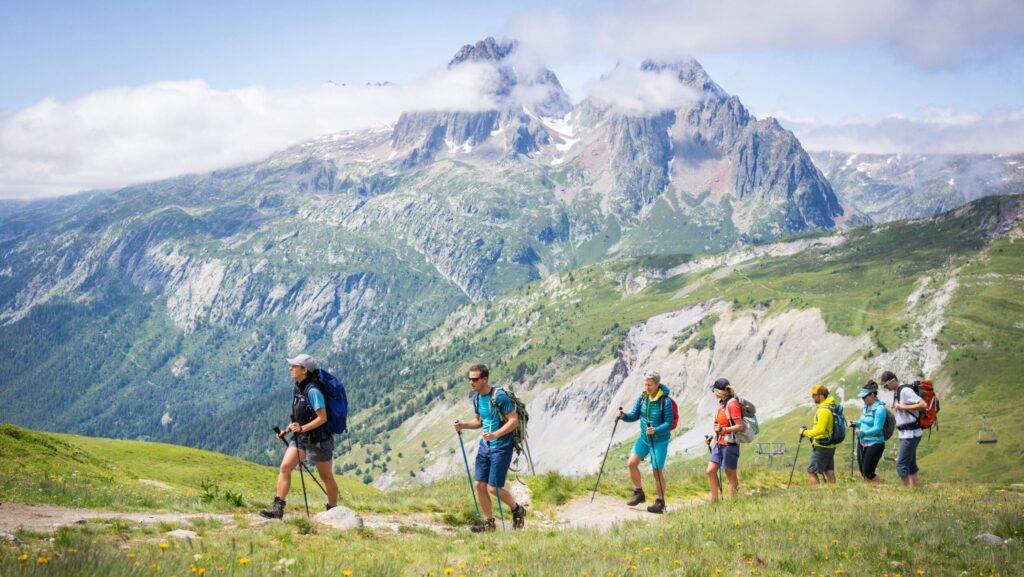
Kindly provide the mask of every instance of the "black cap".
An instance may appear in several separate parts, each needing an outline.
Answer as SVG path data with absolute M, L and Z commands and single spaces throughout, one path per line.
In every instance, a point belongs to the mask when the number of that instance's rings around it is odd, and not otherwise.
M 728 380 L 724 378 L 718 378 L 712 386 L 712 389 L 719 390 L 724 390 L 730 386 L 730 384 Z

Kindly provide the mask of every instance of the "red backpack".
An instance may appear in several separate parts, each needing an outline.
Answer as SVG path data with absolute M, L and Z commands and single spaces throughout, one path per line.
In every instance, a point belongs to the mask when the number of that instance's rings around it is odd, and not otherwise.
M 665 408 L 665 403 L 666 397 L 671 402 L 673 409 L 673 421 L 671 426 L 670 431 L 674 430 L 678 427 L 679 419 L 679 413 L 678 406 L 674 398 L 668 397 L 667 395 L 662 397 L 661 402 L 661 407 L 663 416 Z
M 927 404 L 927 408 L 923 410 L 917 411 L 917 426 L 923 429 L 930 429 L 934 426 L 938 431 L 937 420 L 937 414 L 940 409 L 940 405 L 939 400 L 935 393 L 932 381 L 928 380 L 924 380 L 902 384 L 897 391 L 896 397 L 898 401 L 900 397 L 900 390 L 906 387 L 912 390 Z

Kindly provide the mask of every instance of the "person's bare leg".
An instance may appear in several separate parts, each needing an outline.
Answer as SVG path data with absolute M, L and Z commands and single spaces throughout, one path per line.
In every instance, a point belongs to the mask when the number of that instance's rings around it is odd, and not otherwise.
M 475 487 L 479 503 L 484 519 L 492 519 L 493 515 L 492 504 L 486 481 L 475 481 Z
M 737 469 L 733 468 L 731 469 L 727 467 L 725 470 L 725 475 L 728 480 L 730 488 L 730 498 L 736 498 L 738 491 L 738 473 Z
M 301 457 L 305 455 L 300 453 L 296 447 L 289 447 L 286 451 L 279 468 L 279 474 L 276 491 L 276 496 L 282 500 L 286 500 L 286 496 L 290 490 L 291 478 L 292 473 L 299 464 Z
M 327 494 L 328 505 L 332 507 L 337 506 L 338 494 L 338 487 L 333 472 L 333 461 L 324 461 L 322 462 L 315 462 L 316 469 L 320 477 L 323 481 Z
M 818 485 L 820 481 L 819 480 L 818 475 L 814 473 L 808 472 L 808 477 L 810 484 L 814 485 Z
M 663 471 L 664 470 L 656 469 L 652 471 L 657 485 L 658 498 L 664 502 L 665 498 L 665 481 Z
M 711 497 L 712 501 L 718 501 L 721 488 L 719 487 L 717 474 L 719 469 L 719 464 L 712 462 L 708 462 L 707 473 L 711 493 Z
M 628 463 L 629 472 L 630 478 L 635 488 L 642 489 L 642 482 L 639 467 L 640 463 L 644 460 L 639 455 L 631 454 Z
M 493 495 L 496 495 L 503 503 L 507 505 L 510 511 L 514 509 L 518 506 L 515 500 L 509 491 L 502 488 L 500 489 L 488 485 L 488 492 Z M 500 494 L 495 492 L 500 491 Z
M 830 484 L 834 484 L 838 481 L 836 481 L 835 472 L 834 470 L 829 470 L 825 472 L 825 474 L 826 482 Z

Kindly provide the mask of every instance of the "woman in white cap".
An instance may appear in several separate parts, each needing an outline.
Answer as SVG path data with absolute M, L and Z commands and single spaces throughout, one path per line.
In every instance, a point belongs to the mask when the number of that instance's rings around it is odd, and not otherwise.
M 280 466 L 276 493 L 272 508 L 260 510 L 260 514 L 267 518 L 282 519 L 286 497 L 290 489 L 292 471 L 308 457 L 313 460 L 327 493 L 328 502 L 325 508 L 330 509 L 337 505 L 338 489 L 333 473 L 333 459 L 334 439 L 326 427 L 327 420 L 326 401 L 319 380 L 316 360 L 308 354 L 301 354 L 287 360 L 290 366 L 290 373 L 295 386 L 293 396 L 291 422 L 279 435 L 279 439 L 289 432 L 293 434 Z
M 658 496 L 654 503 L 646 508 L 649 512 L 661 514 L 665 508 L 665 484 L 663 471 L 667 457 L 667 451 L 674 419 L 674 407 L 669 397 L 669 389 L 661 383 L 660 374 L 654 371 L 647 371 L 644 375 L 644 390 L 638 397 L 633 409 L 626 414 L 620 407 L 617 417 L 626 422 L 640 421 L 641 433 L 634 446 L 628 462 L 630 477 L 634 486 L 633 496 L 626 505 L 635 506 L 645 502 L 646 498 L 642 486 L 639 464 L 650 454 L 653 472 L 656 482 Z

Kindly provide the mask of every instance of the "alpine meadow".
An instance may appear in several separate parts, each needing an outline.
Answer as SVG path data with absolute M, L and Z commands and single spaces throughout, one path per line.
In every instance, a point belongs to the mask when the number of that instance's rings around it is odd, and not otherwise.
M 730 575 L 1012 576 L 1024 574 L 1024 395 L 1024 153 L 808 150 L 783 119 L 757 116 L 693 57 L 620 60 L 585 98 L 574 101 L 558 76 L 516 41 L 488 38 L 457 49 L 444 70 L 486 79 L 483 108 L 409 110 L 379 128 L 339 131 L 296 143 L 258 161 L 144 183 L 42 199 L 0 201 L 0 575 L 155 575 L 531 576 Z M 665 102 L 618 97 L 607 87 L 621 76 L 658 89 Z

